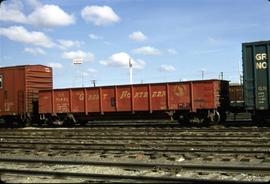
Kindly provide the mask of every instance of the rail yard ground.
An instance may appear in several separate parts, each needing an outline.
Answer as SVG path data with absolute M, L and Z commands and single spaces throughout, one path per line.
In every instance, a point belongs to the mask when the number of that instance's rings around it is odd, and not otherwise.
M 270 181 L 270 127 L 264 127 L 248 126 L 235 126 L 231 123 L 227 126 L 195 127 L 182 127 L 173 122 L 143 123 L 138 121 L 125 126 L 119 122 L 107 127 L 104 122 L 100 124 L 96 122 L 86 127 L 66 128 L 41 128 L 33 127 L 12 129 L 8 128 L 0 128 L 0 148 L 1 152 L 0 165 L 1 181 L 9 183 L 49 183 L 53 182 L 68 183 L 107 182 L 142 183 L 157 182 L 164 183 L 168 182 L 185 183 L 265 183 Z

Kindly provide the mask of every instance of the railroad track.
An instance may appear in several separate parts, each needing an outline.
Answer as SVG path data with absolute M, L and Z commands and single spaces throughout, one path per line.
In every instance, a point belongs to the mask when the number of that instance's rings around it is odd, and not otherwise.
M 173 134 L 171 138 L 166 132 L 166 137 L 163 137 L 159 134 L 151 137 L 147 134 L 143 136 L 137 134 L 128 136 L 110 132 L 111 135 L 101 135 L 97 136 L 90 133 L 90 136 L 82 135 L 83 136 L 75 135 L 76 137 L 69 135 L 65 135 L 64 138 L 55 136 L 50 135 L 40 136 L 42 135 L 34 136 L 2 135 L 0 141 L 0 149 L 35 149 L 39 146 L 44 146 L 48 149 L 53 150 L 89 150 L 124 151 L 145 151 L 168 152 L 212 152 L 227 153 L 231 152 L 246 153 L 270 153 L 270 146 L 269 142 L 270 136 L 262 134 L 264 136 L 252 135 L 238 135 L 233 136 L 230 134 L 211 137 L 211 134 L 203 137 L 200 133 L 197 137 L 193 135 L 189 136 L 187 135 L 180 137 Z
M 5 140 L 10 140 L 14 139 L 15 140 L 21 137 L 27 140 L 37 140 L 47 138 L 48 140 L 52 139 L 73 140 L 104 140 L 108 139 L 115 140 L 123 138 L 122 140 L 156 140 L 160 140 L 187 141 L 189 140 L 192 141 L 200 140 L 205 141 L 242 141 L 250 141 L 259 142 L 259 141 L 263 142 L 268 140 L 270 135 L 262 133 L 260 136 L 254 135 L 241 134 L 235 135 L 231 134 L 227 135 L 222 135 L 220 132 L 220 135 L 213 134 L 207 133 L 194 135 L 182 134 L 166 133 L 162 134 L 158 133 L 159 134 L 153 133 L 139 133 L 137 134 L 133 133 L 127 134 L 129 133 L 114 133 L 113 132 L 106 134 L 79 134 L 67 134 L 63 133 L 59 135 L 49 134 L 45 135 L 39 134 L 36 135 L 32 134 L 9 134 L 1 135 L 0 141 Z
M 149 151 L 165 153 L 169 152 L 180 153 L 257 153 L 270 154 L 270 150 L 269 147 L 263 146 L 263 148 L 254 146 L 250 147 L 251 146 L 242 146 L 236 145 L 232 146 L 230 145 L 225 147 L 221 145 L 215 146 L 217 145 L 193 145 L 189 146 L 185 145 L 181 146 L 181 145 L 168 146 L 150 145 L 139 145 L 141 144 L 136 145 L 132 144 L 133 145 L 115 144 L 86 144 L 82 145 L 72 144 L 59 144 L 42 143 L 44 144 L 38 143 L 21 143 L 23 144 L 17 143 L 14 144 L 6 142 L 8 143 L 5 146 L 1 144 L 0 150 L 14 150 L 12 149 L 20 150 L 40 150 L 75 151 L 79 150 L 82 151 L 91 151 L 95 150 L 102 151 L 131 151 L 144 152 Z
M 182 126 L 176 125 L 171 127 L 163 126 L 161 127 L 153 125 L 144 127 L 129 126 L 125 127 L 121 126 L 117 127 L 117 126 L 112 127 L 109 125 L 102 127 L 59 127 L 41 128 L 35 127 L 15 128 L 0 128 L 0 132 L 6 131 L 6 130 L 19 132 L 17 131 L 33 131 L 33 129 L 44 132 L 49 131 L 57 131 L 65 129 L 74 129 L 82 131 L 97 130 L 104 130 L 108 129 L 112 130 L 127 129 L 132 129 L 136 131 L 147 130 L 164 131 L 168 131 L 168 130 L 181 132 L 184 131 L 192 131 L 196 132 L 205 131 L 211 132 L 216 131 L 227 131 L 225 132 L 231 131 L 235 131 L 244 132 L 248 130 L 261 131 L 269 131 L 270 129 L 269 127 L 246 126 L 239 127 L 237 126 L 237 122 L 234 122 L 236 126 L 231 126 L 227 127 L 223 125 L 216 125 L 208 127 L 195 126 L 189 127 Z
M 0 158 L 0 162 L 17 163 L 25 163 L 27 164 L 32 163 L 36 163 L 60 165 L 77 165 L 81 166 L 84 165 L 110 167 L 122 167 L 130 169 L 138 168 L 141 169 L 153 169 L 176 170 L 196 170 L 219 171 L 225 171 L 245 173 L 252 173 L 269 174 L 270 170 L 270 166 L 269 164 L 265 164 L 255 165 L 254 164 L 244 165 L 240 166 L 236 164 L 232 165 L 205 164 L 170 164 L 150 163 L 146 163 L 124 162 L 105 162 L 89 161 L 67 160 L 54 160 L 38 159 L 8 158 Z
M 173 182 L 182 183 L 248 183 L 265 183 L 269 180 L 254 181 L 250 181 L 247 179 L 237 182 L 234 180 L 227 179 L 219 180 L 211 178 L 187 178 L 183 177 L 178 173 L 189 172 L 204 172 L 209 174 L 215 172 L 213 173 L 231 172 L 229 173 L 253 174 L 268 175 L 270 171 L 270 165 L 247 165 L 243 166 L 235 165 L 224 165 L 202 164 L 169 164 L 149 163 L 115 162 L 106 162 L 88 161 L 66 160 L 49 160 L 39 159 L 5 158 L 1 158 L 0 163 L 7 163 L 10 165 L 6 168 L 0 168 L 0 174 L 12 174 L 35 175 L 45 175 L 73 177 L 85 178 L 92 179 L 93 182 L 96 179 L 102 179 L 106 181 L 110 180 L 118 180 L 118 182 L 124 179 L 124 183 L 126 179 L 131 180 L 143 182 L 154 182 L 169 183 Z M 97 166 L 105 168 L 119 168 L 128 171 L 121 175 L 104 173 L 103 174 L 89 173 L 92 169 L 88 169 L 87 172 L 83 172 L 79 169 L 74 169 L 74 166 L 78 166 L 78 168 L 89 166 Z M 18 170 L 11 167 L 13 163 L 27 164 L 42 164 L 42 168 L 46 168 L 46 165 L 49 165 L 51 169 L 50 170 L 41 168 L 28 170 L 22 168 L 22 164 Z M 57 171 L 53 170 L 54 165 L 55 166 L 59 167 L 60 165 L 73 166 L 73 171 Z M 147 174 L 139 176 L 131 173 L 130 171 L 137 172 L 143 170 L 148 170 Z M 155 176 L 151 175 L 151 172 L 157 172 L 157 170 L 160 174 L 159 176 Z
M 270 181 L 241 181 L 229 180 L 207 179 L 199 179 L 178 177 L 146 176 L 123 175 L 122 174 L 118 175 L 114 174 L 113 175 L 105 174 L 100 174 L 78 173 L 69 172 L 51 171 L 38 171 L 28 170 L 8 169 L 0 169 L 0 173 L 5 173 L 21 175 L 31 176 L 48 176 L 59 177 L 63 178 L 64 177 L 68 177 L 63 181 L 69 183 L 71 177 L 80 178 L 86 178 L 88 179 L 83 181 L 84 183 L 93 182 L 97 183 L 100 182 L 104 182 L 109 183 L 107 182 L 128 183 L 163 183 L 169 183 L 192 184 L 199 184 L 212 183 L 217 184 L 215 183 L 235 184 L 239 183 L 240 184 L 254 184 L 267 183 Z M 42 182 L 44 182 L 48 179 L 46 177 L 46 180 Z
M 14 158 L 14 161 L 9 160 L 0 160 L 0 172 L 3 173 L 16 173 L 20 175 L 26 170 L 29 175 L 42 175 L 51 176 L 84 178 L 88 181 L 99 181 L 102 177 L 108 181 L 120 181 L 121 176 L 116 173 L 86 173 L 79 171 L 74 173 L 66 169 L 76 166 L 76 168 L 85 167 L 92 167 L 96 168 L 101 167 L 112 168 L 126 168 L 120 172 L 126 173 L 124 180 L 125 182 L 133 182 L 147 180 L 148 182 L 163 181 L 166 179 L 171 182 L 205 183 L 205 179 L 209 182 L 214 181 L 218 181 L 226 176 L 225 182 L 232 182 L 231 180 L 242 175 L 239 173 L 246 173 L 245 178 L 238 178 L 238 181 L 251 181 L 250 176 L 255 177 L 251 180 L 258 182 L 270 180 L 269 176 L 270 160 L 270 128 L 264 127 L 231 127 L 191 128 L 167 127 L 163 128 L 157 127 L 118 127 L 59 128 L 52 128 L 40 129 L 34 128 L 12 129 L 0 129 L 0 142 L 1 158 L 7 157 Z M 36 161 L 26 160 L 16 160 L 17 157 L 34 158 L 44 158 Z M 56 171 L 48 170 L 49 166 L 61 165 L 61 168 L 56 168 Z M 38 165 L 48 169 L 42 170 L 35 169 Z M 59 163 L 51 158 L 58 158 L 64 162 Z M 1 167 L 1 165 L 14 165 L 14 168 L 6 167 Z M 138 161 L 144 162 L 141 165 L 134 165 Z M 84 158 L 83 163 L 74 160 Z M 124 164 L 131 164 L 128 166 L 124 167 Z M 15 171 L 17 166 L 19 166 L 19 170 Z M 206 174 L 209 178 L 203 178 Z M 127 173 L 127 171 L 132 171 L 132 173 Z M 148 175 L 150 171 L 153 175 Z M 99 160 L 94 162 L 90 160 Z M 216 176 L 214 173 L 220 173 Z M 188 175 L 192 173 L 195 175 Z
M 80 129 L 13 129 L 9 131 L 0 130 L 0 150 L 9 149 L 19 149 L 23 150 L 38 149 L 39 146 L 44 147 L 49 150 L 80 150 L 89 151 L 93 150 L 116 151 L 145 151 L 168 152 L 199 152 L 238 153 L 264 153 L 266 154 L 270 152 L 270 146 L 269 142 L 270 136 L 270 128 L 250 128 L 233 128 L 213 129 L 209 128 L 203 129 L 193 129 L 189 128 L 178 131 L 174 129 L 146 128 L 131 129 L 121 128 L 112 129 L 108 128 Z
M 233 142 L 235 141 L 245 143 L 243 142 L 248 142 L 252 143 L 257 142 L 264 143 L 264 144 L 268 142 L 270 138 L 270 128 L 256 130 L 252 129 L 238 130 L 239 129 L 217 130 L 212 131 L 206 130 L 196 130 L 191 129 L 179 131 L 172 130 L 170 129 L 166 130 L 154 129 L 142 129 L 138 130 L 128 129 L 86 129 L 46 129 L 48 130 L 33 129 L 6 130 L 0 131 L 1 139 L 0 137 L 0 142 L 3 142 L 15 140 L 23 140 L 27 141 L 36 140 L 41 140 L 52 141 L 56 142 L 60 140 L 65 141 L 90 141 L 92 142 L 96 140 L 103 141 L 138 141 L 136 142 L 145 141 L 160 141 L 164 142 L 198 141 L 202 142 L 203 141 L 212 142 L 212 143 L 220 141 L 227 142 Z

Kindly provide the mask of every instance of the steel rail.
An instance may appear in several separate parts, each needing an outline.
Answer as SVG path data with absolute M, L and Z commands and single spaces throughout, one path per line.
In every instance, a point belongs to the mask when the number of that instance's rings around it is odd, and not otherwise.
M 130 180 L 149 183 L 149 182 L 162 183 L 186 183 L 193 184 L 218 183 L 222 183 L 229 184 L 233 183 L 246 184 L 268 183 L 268 181 L 242 181 L 228 180 L 206 179 L 185 178 L 181 177 L 167 177 L 163 176 L 159 177 L 155 176 L 142 176 L 118 175 L 102 174 L 80 173 L 71 172 L 49 171 L 26 170 L 18 169 L 10 169 L 0 168 L 0 173 L 18 174 L 23 175 L 37 175 L 56 176 L 67 177 L 86 178 L 91 179 L 93 180 L 91 181 L 96 181 L 92 179 L 101 179 L 103 181 L 107 181 L 108 183 L 108 179 L 116 180 L 118 182 L 122 180 L 127 180 L 131 182 Z M 123 181 L 123 182 L 127 182 L 128 181 Z
M 14 144 L 14 145 L 18 144 L 23 145 L 21 144 L 29 145 L 27 144 L 36 145 L 51 145 L 72 146 L 85 146 L 100 147 L 98 146 L 107 147 L 111 147 L 109 146 L 116 147 L 145 147 L 152 147 L 150 148 L 159 147 L 165 147 L 169 148 L 173 147 L 175 148 L 182 147 L 180 148 L 187 147 L 205 147 L 209 148 L 209 147 L 230 148 L 269 148 L 269 152 L 270 150 L 270 144 L 224 144 L 226 143 L 219 144 L 221 143 L 215 144 L 199 144 L 201 143 L 196 144 L 187 142 L 188 143 L 173 143 L 175 144 L 169 143 L 161 143 L 163 144 L 157 143 L 150 143 L 152 144 L 144 143 L 93 143 L 84 141 L 82 142 L 53 142 L 36 141 L 36 140 L 29 142 L 24 141 L 26 140 L 14 141 L 8 141 L 2 140 L 1 142 L 0 140 L 0 146 L 2 146 L 1 144 L 7 144 L 9 145 Z M 95 140 L 98 141 L 100 140 Z
M 160 133 L 154 132 L 139 132 L 141 133 L 136 132 L 132 132 L 132 130 L 115 132 L 96 131 L 90 132 L 70 132 L 72 130 L 68 130 L 69 132 L 65 132 L 65 130 L 61 130 L 63 131 L 57 132 L 44 133 L 32 131 L 32 133 L 24 132 L 19 132 L 21 133 L 15 132 L 8 132 L 1 134 L 0 132 L 0 136 L 16 136 L 14 135 L 21 136 L 27 136 L 32 135 L 39 136 L 37 135 L 48 136 L 79 136 L 98 136 L 96 137 L 105 136 L 132 136 L 136 137 L 147 136 L 159 136 L 161 137 L 165 135 L 166 136 L 182 136 L 190 137 L 188 136 L 199 137 L 203 137 L 201 136 L 208 137 L 234 137 L 236 138 L 241 137 L 245 138 L 256 137 L 260 138 L 261 137 L 270 137 L 270 132 L 266 134 L 264 133 L 259 133 L 253 134 L 249 132 L 238 134 L 233 134 L 229 132 L 219 133 L 214 133 L 214 134 L 207 132 L 202 133 L 186 132 L 164 132 Z
M 34 145 L 28 144 L 28 147 L 22 146 L 12 145 L 14 146 L 0 146 L 0 150 L 12 150 L 16 149 L 21 150 L 36 150 L 43 149 L 47 150 L 70 151 L 79 151 L 77 150 L 84 151 L 101 151 L 99 150 L 106 151 L 127 151 L 145 152 L 147 151 L 158 152 L 185 153 L 255 153 L 260 154 L 258 153 L 268 154 L 270 153 L 269 149 L 260 150 L 256 150 L 238 149 L 240 148 L 234 149 L 225 149 L 227 150 L 222 149 L 222 150 L 219 148 L 211 147 L 211 149 L 203 148 L 186 148 L 180 147 L 176 149 L 168 148 L 161 148 L 157 147 L 153 148 L 149 147 L 142 148 L 136 147 L 122 147 L 118 148 L 114 147 L 93 147 L 89 146 L 81 147 L 72 147 L 68 146 L 64 147 L 59 146 L 57 147 L 51 146 L 47 146 L 43 148 L 42 145 L 39 149 L 39 145 Z
M 134 127 L 134 131 L 144 131 L 149 130 L 153 131 L 154 130 L 162 132 L 166 131 L 179 132 L 205 132 L 244 132 L 251 131 L 259 133 L 266 132 L 270 132 L 270 128 L 252 128 L 254 127 L 248 128 L 200 128 L 169 128 L 171 129 L 165 128 L 155 128 L 157 127 L 149 128 L 138 128 Z M 37 132 L 37 131 L 44 132 L 56 131 L 71 130 L 75 130 L 83 132 L 83 131 L 100 130 L 104 131 L 104 128 L 106 131 L 106 129 L 114 131 L 118 130 L 122 131 L 124 129 L 130 130 L 130 127 L 124 128 L 113 128 L 109 127 L 99 128 L 87 128 L 89 127 L 81 128 L 65 128 L 61 127 L 63 128 L 18 128 L 14 129 L 8 128 L 9 129 L 4 128 L 0 128 L 0 132 L 8 132 L 6 131 L 12 132 L 16 132 L 20 131 L 25 132 L 32 132 L 33 130 Z
M 108 136 L 104 135 L 98 137 L 98 140 L 174 140 L 181 141 L 179 140 L 188 141 L 250 141 L 254 142 L 269 141 L 270 137 L 261 137 L 257 139 L 254 140 L 254 137 L 250 136 L 250 137 L 222 137 L 204 137 L 206 136 L 198 137 L 181 137 L 177 136 L 169 137 L 171 136 L 163 137 L 150 136 L 144 137 L 124 136 L 125 137 L 113 136 Z M 31 136 L 27 135 L 21 136 L 14 136 L 10 135 L 6 136 L 1 135 L 0 141 L 4 139 L 17 139 L 17 138 L 25 140 L 28 139 L 36 139 L 36 140 L 40 139 L 44 140 L 44 139 L 48 140 L 52 139 L 53 140 L 82 140 L 93 140 L 91 139 L 97 140 L 97 136 L 84 136 L 86 135 L 80 136 L 78 135 L 70 137 L 65 137 L 67 136 L 62 137 L 58 137 L 50 135 L 51 136 Z
M 40 163 L 44 164 L 71 165 L 103 166 L 106 167 L 122 167 L 135 168 L 154 169 L 158 168 L 169 169 L 179 169 L 177 170 L 187 169 L 192 170 L 197 169 L 201 170 L 222 171 L 246 172 L 248 171 L 257 172 L 262 173 L 260 172 L 265 172 L 269 173 L 270 171 L 270 165 L 263 165 L 255 166 L 254 164 L 236 165 L 224 165 L 224 162 L 220 165 L 214 164 L 204 164 L 206 163 L 200 164 L 169 164 L 151 163 L 119 162 L 115 162 L 89 161 L 67 160 L 57 160 L 39 159 L 35 159 L 13 158 L 0 158 L 0 162 L 19 163 Z

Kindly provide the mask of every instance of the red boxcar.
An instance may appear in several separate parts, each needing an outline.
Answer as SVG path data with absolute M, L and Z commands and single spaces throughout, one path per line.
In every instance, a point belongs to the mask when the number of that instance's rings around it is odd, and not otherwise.
M 41 90 L 51 90 L 53 86 L 52 77 L 52 69 L 49 67 L 41 65 L 21 65 L 23 66 L 4 67 L 0 68 L 0 116 L 5 119 L 19 118 L 26 118 L 32 116 L 34 110 L 37 114 L 38 104 L 37 105 L 38 98 L 38 92 Z
M 45 116 L 49 114 L 61 115 L 62 114 L 70 114 L 74 115 L 78 114 L 86 116 L 90 116 L 97 113 L 101 114 L 126 112 L 127 113 L 133 114 L 137 112 L 171 112 L 178 117 L 183 117 L 183 115 L 190 117 L 194 116 L 197 113 L 199 117 L 204 116 L 210 117 L 218 114 L 218 110 L 223 111 L 229 106 L 228 89 L 228 81 L 214 80 L 205 80 L 201 81 L 176 82 L 168 83 L 143 84 L 111 86 L 84 88 L 80 88 L 58 89 L 42 91 L 39 94 L 39 113 Z

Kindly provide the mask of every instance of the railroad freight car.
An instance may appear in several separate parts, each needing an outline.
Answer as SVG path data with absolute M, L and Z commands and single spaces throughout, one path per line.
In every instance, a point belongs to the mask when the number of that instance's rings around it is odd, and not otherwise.
M 32 121 L 34 117 L 38 117 L 38 94 L 40 90 L 51 90 L 53 86 L 52 75 L 52 68 L 46 66 L 40 65 L 24 65 L 22 66 L 4 67 L 0 68 L 0 118 L 8 123 L 19 122 L 23 124 L 27 123 Z
M 234 83 L 230 84 L 229 89 L 230 105 L 230 112 L 235 113 L 243 112 L 245 111 L 244 106 L 244 102 L 243 89 L 243 85 L 239 84 L 232 84 Z
M 243 76 L 244 94 L 245 108 L 253 114 L 253 120 L 259 123 L 267 119 L 270 119 L 270 71 L 269 67 L 270 59 L 270 41 L 259 41 L 261 42 L 242 43 L 243 67 Z
M 73 123 L 82 118 L 86 120 L 98 115 L 103 116 L 117 114 L 127 114 L 131 116 L 138 113 L 152 114 L 155 113 L 164 113 L 168 114 L 176 119 L 188 122 L 206 123 L 207 122 L 218 122 L 221 120 L 225 119 L 225 112 L 229 105 L 229 82 L 220 80 L 203 80 L 201 81 L 173 82 L 169 83 L 141 84 L 130 85 L 110 86 L 86 88 L 77 88 L 59 89 L 40 91 L 39 96 L 39 112 L 43 121 L 51 121 L 59 123 Z

